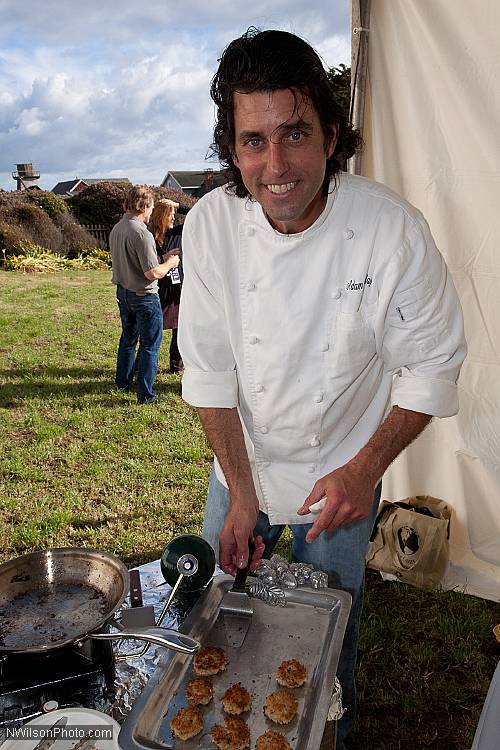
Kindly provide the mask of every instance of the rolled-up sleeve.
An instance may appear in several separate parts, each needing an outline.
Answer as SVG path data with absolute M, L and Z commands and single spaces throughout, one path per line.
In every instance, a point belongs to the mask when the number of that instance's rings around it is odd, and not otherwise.
M 400 250 L 393 258 L 387 270 L 381 295 L 385 303 L 380 307 L 379 328 L 380 351 L 386 369 L 394 372 L 391 400 L 392 405 L 438 417 L 453 416 L 458 410 L 457 380 L 466 352 L 462 311 L 450 272 L 435 245 L 424 218 L 415 222 Z
M 184 366 L 182 382 L 182 398 L 195 407 L 232 408 L 238 406 L 238 388 L 235 359 L 230 343 L 224 304 L 222 281 L 217 272 L 215 259 L 197 236 L 191 225 L 191 216 L 187 216 L 183 233 L 183 256 L 184 274 L 179 319 L 178 343 Z

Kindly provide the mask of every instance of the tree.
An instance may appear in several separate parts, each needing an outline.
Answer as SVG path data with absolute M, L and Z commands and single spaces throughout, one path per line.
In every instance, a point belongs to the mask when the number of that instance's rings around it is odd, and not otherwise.
M 344 110 L 347 118 L 349 121 L 351 90 L 351 69 L 343 64 L 330 68 L 326 73 L 333 91 L 338 101 Z
M 70 209 L 81 224 L 112 226 L 122 217 L 124 210 L 123 206 L 127 190 L 131 188 L 130 182 L 107 182 L 103 181 L 89 186 L 76 195 L 69 199 Z M 163 198 L 167 198 L 191 207 L 196 201 L 190 195 L 178 190 L 156 186 L 148 186 L 154 194 L 155 201 Z

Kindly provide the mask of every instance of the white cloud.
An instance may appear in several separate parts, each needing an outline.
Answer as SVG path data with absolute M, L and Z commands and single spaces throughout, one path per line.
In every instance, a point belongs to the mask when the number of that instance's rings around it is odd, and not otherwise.
M 13 129 L 18 130 L 21 135 L 38 137 L 46 130 L 48 123 L 42 116 L 40 109 L 36 107 L 24 109 L 19 116 Z
M 123 0 L 118 6 L 110 0 L 89 0 L 79 5 L 60 0 L 24 0 L 3 0 L 0 10 L 0 186 L 11 190 L 14 186 L 10 173 L 16 163 L 33 160 L 42 174 L 40 186 L 50 189 L 57 181 L 75 177 L 126 176 L 133 181 L 158 183 L 170 168 L 200 169 L 206 166 L 205 157 L 211 141 L 215 113 L 209 95 L 209 85 L 223 47 L 252 24 L 264 28 L 280 28 L 297 33 L 313 43 L 327 66 L 350 63 L 348 0 L 317 0 L 305 8 L 302 0 L 275 0 L 271 8 L 268 0 L 256 0 L 247 8 L 228 0 L 185 0 L 182 4 L 168 0 L 150 0 L 142 6 L 134 0 Z

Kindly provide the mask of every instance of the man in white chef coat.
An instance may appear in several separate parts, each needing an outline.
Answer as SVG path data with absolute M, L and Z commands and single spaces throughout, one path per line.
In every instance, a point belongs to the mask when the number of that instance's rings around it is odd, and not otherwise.
M 381 476 L 392 461 L 423 430 L 432 417 L 452 416 L 458 409 L 456 381 L 466 352 L 461 311 L 452 280 L 421 213 L 386 187 L 339 171 L 360 144 L 332 93 L 321 60 L 307 43 L 288 32 L 251 30 L 225 48 L 210 91 L 218 111 L 213 148 L 229 171 L 231 183 L 202 197 L 184 222 L 184 279 L 178 340 L 184 364 L 183 399 L 196 407 L 215 457 L 204 520 L 204 535 L 219 552 L 220 567 L 233 574 L 248 561 L 248 539 L 256 539 L 253 566 L 264 551 L 268 557 L 286 525 L 292 529 L 292 559 L 310 563 L 329 574 L 330 585 L 348 590 L 354 599 L 338 671 L 347 712 L 339 724 L 338 745 L 341 749 L 355 713 L 354 672 L 363 587 L 365 554 L 379 500 Z M 321 500 L 324 507 L 317 515 L 309 510 Z

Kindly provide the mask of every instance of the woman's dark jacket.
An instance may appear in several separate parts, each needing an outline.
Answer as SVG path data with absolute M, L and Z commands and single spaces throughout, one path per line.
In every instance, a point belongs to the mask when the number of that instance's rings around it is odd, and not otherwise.
M 178 267 L 181 283 L 179 284 L 173 284 L 169 274 L 168 274 L 158 281 L 159 293 L 162 310 L 172 304 L 179 304 L 180 300 L 182 283 L 184 276 L 182 266 L 182 233 L 183 225 L 177 225 L 167 232 L 164 239 L 163 245 L 160 250 L 157 244 L 157 250 L 160 262 L 163 262 L 163 255 L 174 249 L 180 249 L 180 261 Z

